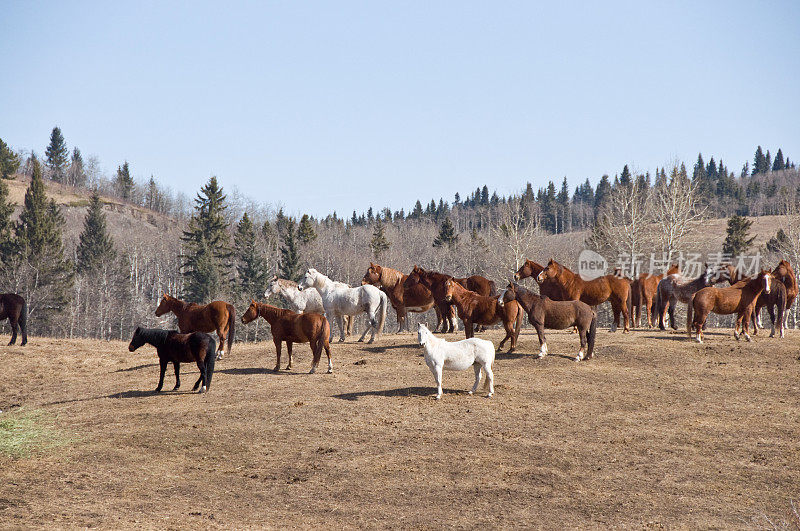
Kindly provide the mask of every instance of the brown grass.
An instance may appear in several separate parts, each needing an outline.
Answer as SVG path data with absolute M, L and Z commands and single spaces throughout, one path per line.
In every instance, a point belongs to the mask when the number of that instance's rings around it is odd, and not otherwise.
M 194 526 L 244 527 L 547 527 L 750 527 L 762 514 L 777 520 L 786 515 L 789 500 L 800 498 L 800 390 L 799 333 L 791 330 L 785 340 L 759 338 L 752 343 L 736 343 L 728 331 L 710 331 L 703 346 L 688 342 L 683 335 L 641 331 L 624 336 L 599 330 L 596 359 L 579 365 L 562 356 L 577 351 L 577 337 L 564 332 L 549 333 L 551 356 L 541 361 L 533 358 L 539 347 L 531 331 L 524 330 L 519 355 L 500 355 L 495 365 L 497 393 L 493 399 L 467 395 L 472 372 L 446 373 L 444 400 L 433 401 L 433 380 L 412 335 L 387 336 L 375 345 L 333 345 L 335 375 L 306 375 L 311 360 L 307 345 L 297 347 L 296 372 L 271 373 L 275 352 L 271 344 L 238 344 L 218 367 L 208 395 L 190 394 L 197 370 L 184 365 L 183 390 L 153 395 L 158 369 L 152 347 L 130 354 L 121 342 L 33 338 L 27 347 L 1 347 L 0 419 L 26 411 L 42 411 L 67 443 L 0 457 L 0 522 L 10 527 L 79 526 L 170 528 Z M 502 334 L 495 330 L 485 335 L 497 342 Z M 165 388 L 175 383 L 169 368 Z

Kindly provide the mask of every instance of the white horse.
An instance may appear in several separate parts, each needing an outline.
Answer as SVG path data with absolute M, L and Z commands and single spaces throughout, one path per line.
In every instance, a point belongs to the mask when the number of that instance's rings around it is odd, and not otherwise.
M 486 374 L 484 389 L 488 388 L 488 397 L 492 397 L 494 393 L 492 364 L 495 358 L 495 351 L 493 343 L 484 339 L 474 338 L 451 342 L 435 337 L 425 325 L 420 322 L 418 333 L 418 342 L 425 350 L 424 358 L 436 381 L 437 387 L 436 400 L 442 399 L 442 369 L 462 371 L 472 366 L 475 372 L 475 381 L 472 390 L 468 393 L 472 394 L 477 390 L 481 377 L 481 369 Z
M 372 285 L 365 285 L 354 288 L 332 280 L 315 269 L 310 267 L 298 284 L 298 290 L 314 287 L 321 296 L 326 317 L 331 324 L 335 318 L 341 332 L 340 343 L 345 340 L 344 316 L 352 316 L 364 312 L 368 313 L 370 326 L 365 329 L 359 341 L 363 341 L 367 333 L 371 328 L 372 334 L 368 343 L 372 343 L 382 332 L 386 318 L 388 303 L 388 298 L 386 294 Z
M 297 283 L 287 279 L 282 279 L 275 274 L 271 279 L 264 296 L 268 298 L 273 295 L 278 295 L 285 301 L 289 309 L 298 313 L 314 313 L 325 314 L 321 296 L 315 288 L 310 288 L 300 291 L 297 286 Z M 353 326 L 353 320 L 352 316 L 346 316 L 346 331 L 347 335 L 352 334 Z M 343 283 L 337 283 L 345 286 Z

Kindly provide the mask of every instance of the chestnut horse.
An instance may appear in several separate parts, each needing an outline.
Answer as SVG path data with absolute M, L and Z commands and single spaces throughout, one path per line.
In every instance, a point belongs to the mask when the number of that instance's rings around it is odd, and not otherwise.
M 222 359 L 224 355 L 224 344 L 227 336 L 228 350 L 230 354 L 234 335 L 235 319 L 235 310 L 233 306 L 223 301 L 214 301 L 205 305 L 201 305 L 194 303 L 188 303 L 164 293 L 154 315 L 159 317 L 170 312 L 176 315 L 178 322 L 178 327 L 181 333 L 200 332 L 216 332 L 219 338 L 217 359 Z
M 531 260 L 526 260 L 524 264 L 517 271 L 514 276 L 514 280 L 521 280 L 529 277 L 533 277 L 539 287 L 539 295 L 548 297 L 552 300 L 565 300 L 568 298 L 556 280 L 547 279 L 543 281 L 538 281 L 538 276 L 545 267 Z
M 196 362 L 201 376 L 194 385 L 193 390 L 199 390 L 201 394 L 209 389 L 214 370 L 216 345 L 213 337 L 206 333 L 198 332 L 187 334 L 181 334 L 174 330 L 154 329 L 148 329 L 137 327 L 129 345 L 129 351 L 133 352 L 145 344 L 150 344 L 156 348 L 160 364 L 160 376 L 158 385 L 154 392 L 160 392 L 162 389 L 167 365 L 171 362 L 174 368 L 176 383 L 172 391 L 180 389 L 180 362 Z
M 656 312 L 658 316 L 660 329 L 665 331 L 665 314 L 669 314 L 671 328 L 678 330 L 675 317 L 675 308 L 678 301 L 688 304 L 693 294 L 704 288 L 726 279 L 724 272 L 720 272 L 714 267 L 704 264 L 704 270 L 699 277 L 691 281 L 678 273 L 666 275 L 658 284 L 656 299 Z
M 12 335 L 8 346 L 13 345 L 16 341 L 18 333 L 18 327 L 21 331 L 22 335 L 21 347 L 27 344 L 27 303 L 23 297 L 13 293 L 0 294 L 0 321 L 8 319 L 12 331 Z
M 656 295 L 659 282 L 667 275 L 679 273 L 679 266 L 674 264 L 664 273 L 654 275 L 647 273 L 641 273 L 635 282 L 639 292 L 639 306 L 634 317 L 634 322 L 637 327 L 641 325 L 641 310 L 643 307 L 648 328 L 653 328 L 653 318 L 656 313 Z
M 772 275 L 771 289 L 769 293 L 762 292 L 757 299 L 752 317 L 753 331 L 753 335 L 757 335 L 759 328 L 764 328 L 761 324 L 761 312 L 762 308 L 766 307 L 770 318 L 772 327 L 771 332 L 769 337 L 774 337 L 776 330 L 776 322 L 778 329 L 780 338 L 785 337 L 785 324 L 784 313 L 787 312 L 787 288 L 776 276 L 774 271 Z
M 503 297 L 505 305 L 515 300 L 528 315 L 529 321 L 535 328 L 540 342 L 540 349 L 539 358 L 546 356 L 548 352 L 544 329 L 564 329 L 572 327 L 577 327 L 580 337 L 580 349 L 575 359 L 576 362 L 593 357 L 593 353 L 596 335 L 596 313 L 586 304 L 580 301 L 554 301 L 547 297 L 541 297 L 521 285 L 512 282 L 508 286 Z
M 691 340 L 692 336 L 692 329 L 696 329 L 696 340 L 702 344 L 703 327 L 708 316 L 711 312 L 723 315 L 736 313 L 737 317 L 734 329 L 734 337 L 739 340 L 739 332 L 740 326 L 747 342 L 751 340 L 749 333 L 749 322 L 758 297 L 762 291 L 769 294 L 771 290 L 772 274 L 767 270 L 762 270 L 756 278 L 746 278 L 732 286 L 724 288 L 708 287 L 699 290 L 691 296 L 687 311 L 687 331 Z
M 627 281 L 612 275 L 606 275 L 590 281 L 585 281 L 577 274 L 552 259 L 536 278 L 541 282 L 547 279 L 552 279 L 556 280 L 567 296 L 567 300 L 579 300 L 593 307 L 610 300 L 614 317 L 614 321 L 610 331 L 614 332 L 618 328 L 620 312 L 624 318 L 624 326 L 623 333 L 629 331 L 629 322 L 628 301 L 630 293 L 630 285 Z
M 488 326 L 501 321 L 507 334 L 498 346 L 498 351 L 502 349 L 505 342 L 510 339 L 511 343 L 509 354 L 515 350 L 523 315 L 517 302 L 513 301 L 504 304 L 498 300 L 499 295 L 489 296 L 480 295 L 465 288 L 453 278 L 445 280 L 445 300 L 454 304 L 458 312 L 459 317 L 463 322 L 466 339 L 472 338 L 474 334 L 473 324 Z
M 478 275 L 462 278 L 457 278 L 441 273 L 425 270 L 416 264 L 403 284 L 408 288 L 420 283 L 429 289 L 444 318 L 442 333 L 454 332 L 457 328 L 451 309 L 452 304 L 445 300 L 445 282 L 450 278 L 467 289 L 480 295 L 493 296 L 497 295 L 496 287 L 494 282 Z
M 282 309 L 268 304 L 258 303 L 253 299 L 248 309 L 241 318 L 242 324 L 247 324 L 258 318 L 259 315 L 269 322 L 274 343 L 276 348 L 277 358 L 274 371 L 280 371 L 281 343 L 286 342 L 289 362 L 285 370 L 292 370 L 292 349 L 293 343 L 309 343 L 313 354 L 312 367 L 309 374 L 315 373 L 324 347 L 328 358 L 328 374 L 332 373 L 332 365 L 329 340 L 330 336 L 330 326 L 324 315 L 316 313 L 297 313 L 287 309 Z
M 421 313 L 434 308 L 437 316 L 437 329 L 442 322 L 441 313 L 429 289 L 423 285 L 405 286 L 405 280 L 409 277 L 397 270 L 369 262 L 371 263 L 362 280 L 362 285 L 369 284 L 381 288 L 387 295 L 397 314 L 398 327 L 398 333 L 409 329 L 407 321 L 407 312 Z
M 794 272 L 789 262 L 782 259 L 773 271 L 773 277 L 782 283 L 783 283 L 786 288 L 786 300 L 784 316 L 784 328 L 788 327 L 788 322 L 789 310 L 793 304 L 798 295 L 798 283 Z

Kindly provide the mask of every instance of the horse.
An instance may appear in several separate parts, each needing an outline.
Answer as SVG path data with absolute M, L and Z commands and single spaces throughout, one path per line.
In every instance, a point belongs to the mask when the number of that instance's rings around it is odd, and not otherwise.
M 466 339 L 472 338 L 474 334 L 473 324 L 488 326 L 501 321 L 507 334 L 498 346 L 498 352 L 509 338 L 511 340 L 510 353 L 515 350 L 523 315 L 518 304 L 514 301 L 504 304 L 498 300 L 499 295 L 491 296 L 483 296 L 465 288 L 451 277 L 445 283 L 445 300 L 454 304 L 458 312 L 458 316 L 463 322 Z
M 713 312 L 718 314 L 725 315 L 736 313 L 737 317 L 734 329 L 734 338 L 740 340 L 739 329 L 741 327 L 746 340 L 751 341 L 749 330 L 749 322 L 758 297 L 762 292 L 771 293 L 772 274 L 767 270 L 763 270 L 753 279 L 746 278 L 730 287 L 723 288 L 709 287 L 702 288 L 692 295 L 687 311 L 687 330 L 690 340 L 692 336 L 692 329 L 696 328 L 697 342 L 702 343 L 702 330 L 709 313 Z
M 644 308 L 648 328 L 653 328 L 653 317 L 656 313 L 656 296 L 659 282 L 667 275 L 679 273 L 680 269 L 677 265 L 673 264 L 665 273 L 654 275 L 647 273 L 641 273 L 637 279 L 639 295 L 639 306 L 634 317 L 635 326 L 641 326 L 641 308 Z
M 248 324 L 260 316 L 269 322 L 277 354 L 276 364 L 273 370 L 280 371 L 281 343 L 285 341 L 289 359 L 286 370 L 292 370 L 292 349 L 293 343 L 309 343 L 313 354 L 313 359 L 310 374 L 315 373 L 324 347 L 328 360 L 328 374 L 333 373 L 329 342 L 330 327 L 326 318 L 318 313 L 297 313 L 291 310 L 278 308 L 272 305 L 259 303 L 252 299 L 250 306 L 241 318 L 242 324 Z
M 773 271 L 773 276 L 778 280 L 785 285 L 787 295 L 784 316 L 784 328 L 788 328 L 788 322 L 789 310 L 793 304 L 798 295 L 798 283 L 794 272 L 789 262 L 782 259 Z
M 421 283 L 430 290 L 442 314 L 445 318 L 445 322 L 441 332 L 446 333 L 457 331 L 456 321 L 453 316 L 451 303 L 445 300 L 445 291 L 444 284 L 448 279 L 452 279 L 467 289 L 484 296 L 498 296 L 496 286 L 494 282 L 478 275 L 462 278 L 456 278 L 442 273 L 425 270 L 416 264 L 405 282 L 405 286 L 412 286 Z
M 752 317 L 753 331 L 753 335 L 757 335 L 759 328 L 764 328 L 761 324 L 761 311 L 763 307 L 766 307 L 771 320 L 772 327 L 771 332 L 769 337 L 774 337 L 776 330 L 776 321 L 778 325 L 779 335 L 782 339 L 785 335 L 784 313 L 787 312 L 787 289 L 784 283 L 779 280 L 773 271 L 772 276 L 771 289 L 769 293 L 763 291 L 757 299 Z
M 173 330 L 137 328 L 134 333 L 128 348 L 132 353 L 146 343 L 156 348 L 160 363 L 160 373 L 159 382 L 155 392 L 161 392 L 168 363 L 173 363 L 176 381 L 173 391 L 180 389 L 180 362 L 196 362 L 200 373 L 200 377 L 192 388 L 202 393 L 209 390 L 215 363 L 216 342 L 211 335 L 201 332 L 183 334 Z
M 437 315 L 437 329 L 442 321 L 441 313 L 429 289 L 420 284 L 406 287 L 405 282 L 408 276 L 396 270 L 370 262 L 369 266 L 361 282 L 362 286 L 369 284 L 381 288 L 387 295 L 397 314 L 398 328 L 398 334 L 404 330 L 409 331 L 407 320 L 407 312 L 421 313 L 434 308 Z
M 228 352 L 230 353 L 234 336 L 235 320 L 235 308 L 230 304 L 223 301 L 214 301 L 205 305 L 201 305 L 194 303 L 188 303 L 164 293 L 154 315 L 159 317 L 169 312 L 175 314 L 178 320 L 178 327 L 181 333 L 202 332 L 216 332 L 220 342 L 216 359 L 222 359 L 224 355 L 224 344 L 227 336 Z
M 297 283 L 287 279 L 281 279 L 275 274 L 270 280 L 264 295 L 268 298 L 274 295 L 280 296 L 286 303 L 290 309 L 298 313 L 315 313 L 324 314 L 324 309 L 321 296 L 317 290 L 312 288 L 301 291 L 297 289 Z M 346 316 L 346 334 L 350 335 L 352 332 L 353 321 L 352 316 Z
M 580 349 L 575 359 L 576 363 L 586 359 L 591 359 L 593 355 L 596 333 L 597 316 L 590 306 L 580 301 L 553 301 L 549 297 L 537 295 L 519 284 L 511 282 L 506 289 L 503 298 L 505 304 L 516 301 L 528 315 L 529 321 L 536 329 L 540 344 L 539 359 L 549 354 L 544 329 L 562 329 L 577 327 L 580 337 Z
M 518 281 L 529 277 L 533 277 L 539 287 L 540 296 L 545 296 L 551 299 L 560 301 L 567 300 L 567 296 L 564 292 L 559 283 L 551 279 L 547 279 L 539 281 L 538 276 L 545 267 L 531 260 L 526 260 L 524 264 L 517 271 L 514 276 L 514 280 Z
M 669 314 L 671 329 L 678 330 L 675 318 L 675 308 L 678 301 L 688 304 L 693 294 L 702 289 L 722 280 L 724 275 L 708 264 L 704 264 L 704 272 L 694 280 L 690 280 L 684 277 L 679 273 L 669 274 L 659 281 L 657 288 L 656 303 L 656 311 L 658 316 L 660 329 L 665 331 L 665 313 Z
M 629 322 L 628 301 L 630 293 L 630 285 L 627 281 L 611 275 L 606 275 L 590 281 L 585 281 L 577 274 L 552 259 L 548 263 L 548 264 L 537 276 L 537 280 L 543 282 L 547 279 L 555 279 L 566 295 L 566 300 L 579 300 L 593 307 L 607 301 L 611 302 L 614 319 L 610 332 L 615 332 L 619 325 L 619 317 L 621 312 L 624 319 L 624 333 L 629 331 Z
M 485 372 L 485 380 L 484 389 L 488 388 L 487 399 L 494 395 L 494 379 L 492 367 L 495 357 L 494 345 L 489 341 L 478 338 L 471 338 L 454 342 L 448 342 L 444 339 L 436 338 L 433 333 L 421 322 L 418 329 L 418 341 L 424 350 L 424 358 L 435 379 L 437 386 L 436 400 L 440 400 L 442 396 L 442 369 L 458 371 L 465 370 L 472 366 L 475 373 L 475 382 L 469 394 L 472 395 L 477 389 L 481 379 L 481 371 Z
M 376 337 L 380 337 L 385 323 L 388 303 L 388 295 L 372 285 L 365 285 L 353 288 L 334 283 L 330 278 L 311 267 L 306 272 L 298 285 L 298 289 L 302 290 L 312 287 L 316 288 L 320 293 L 325 311 L 325 315 L 329 322 L 335 318 L 341 333 L 339 342 L 345 341 L 344 315 L 356 315 L 362 312 L 368 313 L 370 326 L 365 329 L 359 341 L 363 341 L 368 331 L 372 329 L 372 334 L 368 343 L 373 343 Z
M 18 328 L 22 332 L 22 340 L 20 346 L 25 346 L 27 343 L 27 319 L 28 313 L 26 300 L 19 295 L 12 293 L 0 294 L 0 322 L 8 318 L 12 331 L 12 335 L 8 346 L 15 344 L 18 334 Z
M 630 287 L 628 298 L 626 304 L 632 328 L 637 328 L 639 323 L 635 316 L 640 315 L 640 303 L 641 305 L 639 280 L 624 275 L 622 267 L 615 267 L 612 275 L 626 281 Z

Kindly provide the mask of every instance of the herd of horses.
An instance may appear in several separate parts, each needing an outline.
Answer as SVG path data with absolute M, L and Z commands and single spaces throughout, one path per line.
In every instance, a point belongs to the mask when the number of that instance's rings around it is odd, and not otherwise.
M 482 372 L 486 377 L 490 396 L 493 392 L 492 362 L 495 354 L 486 355 L 487 341 L 474 338 L 474 334 L 498 323 L 506 330 L 497 352 L 510 340 L 509 352 L 515 351 L 524 315 L 536 330 L 540 345 L 539 358 L 549 354 L 544 329 L 574 329 L 581 341 L 575 361 L 593 358 L 597 325 L 596 306 L 609 301 L 613 315 L 612 333 L 618 329 L 622 317 L 623 333 L 642 325 L 642 312 L 647 327 L 666 329 L 667 317 L 672 328 L 677 330 L 675 310 L 679 302 L 687 305 L 687 333 L 701 343 L 709 314 L 735 315 L 734 336 L 750 341 L 750 322 L 756 335 L 762 308 L 767 308 L 772 322 L 771 336 L 783 337 L 789 309 L 798 295 L 797 279 L 791 265 L 783 259 L 773 271 L 763 270 L 748 278 L 732 265 L 705 266 L 698 278 L 686 278 L 675 264 L 658 276 L 644 273 L 631 280 L 618 271 L 589 281 L 552 259 L 544 266 L 527 259 L 504 290 L 498 290 L 494 282 L 480 275 L 459 278 L 415 265 L 409 274 L 371 262 L 358 287 L 335 281 L 313 268 L 307 270 L 298 283 L 273 277 L 264 296 L 280 295 L 288 310 L 253 300 L 241 319 L 245 325 L 260 317 L 269 322 L 277 357 L 275 371 L 280 370 L 281 348 L 285 342 L 289 360 L 286 369 L 291 369 L 293 343 L 309 343 L 313 355 L 311 373 L 315 372 L 324 349 L 328 359 L 328 374 L 333 371 L 330 344 L 336 323 L 342 342 L 352 331 L 353 317 L 365 312 L 369 323 L 358 341 L 362 342 L 371 331 L 369 344 L 381 336 L 390 304 L 397 314 L 398 332 L 408 331 L 408 312 L 419 313 L 434 310 L 438 321 L 433 330 L 445 334 L 457 331 L 461 320 L 466 340 L 451 343 L 437 338 L 422 324 L 417 335 L 441 394 L 441 369 L 476 367 L 475 391 Z M 209 389 L 215 362 L 231 351 L 235 330 L 236 312 L 234 306 L 221 300 L 201 305 L 163 294 L 154 315 L 175 314 L 179 330 L 137 328 L 128 348 L 132 352 L 147 343 L 155 346 L 160 362 L 160 378 L 156 392 L 162 389 L 166 366 L 174 364 L 177 390 L 180 386 L 179 363 L 195 362 L 201 374 L 193 389 L 203 392 Z M 23 298 L 15 294 L 0 294 L 0 320 L 9 319 L 13 333 L 9 345 L 16 343 L 18 328 L 22 331 L 22 346 L 27 342 L 27 305 Z M 539 295 L 516 282 L 531 277 L 538 286 Z M 216 333 L 219 344 L 208 333 Z

